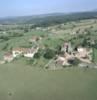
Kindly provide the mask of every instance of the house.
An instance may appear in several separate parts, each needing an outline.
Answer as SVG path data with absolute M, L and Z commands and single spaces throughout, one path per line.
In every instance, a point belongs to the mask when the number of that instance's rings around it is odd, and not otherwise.
M 82 47 L 79 47 L 77 48 L 78 56 L 82 58 L 87 58 L 88 54 L 88 53 L 87 49 Z
M 80 54 L 81 53 L 85 51 L 86 53 L 86 48 L 80 47 L 78 47 L 77 50 Z
M 9 62 L 13 61 L 14 59 L 12 52 L 8 52 L 4 54 L 4 61 Z
M 72 50 L 71 43 L 65 42 L 62 47 L 61 50 L 63 52 L 68 53 L 72 52 Z
M 30 43 L 36 42 L 42 39 L 42 38 L 38 36 L 34 36 L 30 39 L 29 40 Z
M 38 47 L 34 48 L 28 49 L 23 53 L 24 57 L 33 58 L 36 53 L 38 52 L 39 48 L 40 47 Z
M 36 27 L 36 30 L 41 30 L 41 27 Z
M 39 47 L 34 47 L 36 48 L 33 47 L 31 48 L 16 48 L 12 50 L 12 54 L 14 58 L 17 57 L 18 57 L 22 55 L 25 57 L 33 58 L 36 52 L 37 53 L 39 49 Z
M 77 50 L 77 52 L 75 56 L 77 58 L 81 61 L 87 63 L 91 63 L 92 58 L 91 53 L 92 53 L 92 49 L 80 47 L 78 47 Z
M 14 48 L 12 51 L 12 53 L 13 57 L 17 57 L 23 54 L 27 49 L 28 48 Z
M 76 35 L 78 33 L 75 31 L 70 33 L 72 35 Z

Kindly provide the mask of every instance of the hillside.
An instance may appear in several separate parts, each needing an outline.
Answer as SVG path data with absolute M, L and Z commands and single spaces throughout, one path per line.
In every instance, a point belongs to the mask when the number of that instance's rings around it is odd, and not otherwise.
M 55 59 L 58 54 L 60 56 L 66 51 L 62 52 L 62 46 L 66 43 L 64 42 L 68 42 L 68 44 L 71 50 L 69 51 L 68 52 L 66 56 L 69 56 L 73 58 L 73 57 L 89 63 L 92 63 L 94 60 L 95 64 L 97 60 L 97 52 L 96 54 L 97 48 L 97 28 L 96 30 L 97 25 L 97 21 L 96 17 L 91 19 L 86 19 L 71 21 L 64 22 L 51 25 L 50 25 L 52 22 L 45 25 L 45 27 L 42 26 L 44 26 L 43 22 L 42 24 L 37 24 L 37 25 L 33 27 L 33 24 L 21 24 L 9 25 L 11 24 L 5 25 L 1 25 L 0 28 L 0 62 L 2 65 L 3 61 L 2 63 L 3 59 L 5 62 L 6 64 L 6 60 L 4 60 L 5 54 L 6 55 L 13 55 L 12 57 L 14 58 L 11 58 L 15 60 L 11 62 L 17 62 L 18 59 L 22 64 L 28 64 L 31 66 L 35 66 L 39 68 L 45 68 L 45 66 L 49 63 L 50 59 L 51 61 L 54 57 Z M 24 49 L 29 49 L 32 51 L 31 47 L 32 48 L 37 47 L 38 45 L 39 50 L 38 55 L 33 59 L 34 58 L 29 58 L 29 61 L 28 59 L 24 57 Z M 87 51 L 86 49 L 85 52 L 88 53 L 88 51 L 94 51 L 90 54 L 85 54 L 83 58 L 77 58 L 79 57 L 78 52 L 74 54 L 76 54 L 76 57 L 73 53 L 77 50 L 74 49 L 78 46 L 82 46 L 83 48 L 90 49 Z M 22 49 L 22 55 L 18 58 L 16 59 L 13 57 L 14 55 L 13 53 L 14 49 L 16 49 L 18 48 Z M 71 14 L 72 18 L 76 15 L 76 18 L 79 13 L 74 13 L 76 14 Z M 57 65 L 53 62 L 51 65 L 51 67 L 55 66 Z M 38 39 L 34 40 L 32 39 L 35 38 L 37 38 L 38 36 Z M 72 55 L 73 54 L 73 56 L 69 54 L 70 51 Z M 67 59 L 66 57 L 66 61 L 68 62 Z M 94 41 L 94 45 L 92 44 Z M 89 66 L 92 64 L 88 64 Z M 95 67 L 96 65 L 92 66 Z M 55 17 L 54 15 L 53 19 Z M 76 62 L 79 63 L 79 61 Z M 59 68 L 61 68 L 60 65 Z M 47 16 L 49 15 L 44 15 Z M 38 26 L 41 25 L 40 27 Z M 57 13 L 56 15 L 58 15 Z M 62 14 L 61 15 L 62 17 Z M 45 18 L 44 19 L 45 21 Z M 32 53 L 33 55 L 33 52 Z M 78 67 L 78 64 L 77 65 Z
M 90 19 L 97 18 L 97 12 L 95 11 L 91 11 L 93 12 L 79 12 L 70 14 L 60 13 L 56 13 L 48 14 L 40 15 L 26 16 L 16 17 L 2 18 L 0 20 L 0 24 L 35 24 L 41 26 L 41 25 L 45 26 L 46 24 L 46 26 L 50 25 L 54 25 L 58 23 L 61 23 L 69 21 L 75 21 L 83 19 Z
M 83 13 L 61 14 L 63 13 L 50 14 L 35 16 L 28 16 L 3 19 L 0 20 L 0 100 L 66 100 L 97 100 L 97 12 L 83 12 Z

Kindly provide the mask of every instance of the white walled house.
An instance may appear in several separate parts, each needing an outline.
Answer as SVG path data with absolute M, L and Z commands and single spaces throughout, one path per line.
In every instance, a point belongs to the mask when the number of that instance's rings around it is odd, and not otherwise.
M 25 57 L 32 58 L 34 57 L 35 53 L 37 53 L 39 49 L 39 47 L 35 48 L 31 47 L 33 48 L 17 48 L 12 50 L 12 54 L 14 58 L 18 57 L 22 55 Z
M 9 62 L 13 61 L 14 59 L 14 58 L 11 52 L 8 52 L 4 54 L 4 61 Z
M 79 53 L 86 52 L 86 49 L 81 47 L 78 47 L 77 50 Z
M 33 58 L 36 53 L 38 52 L 39 48 L 38 46 L 37 48 L 33 48 L 29 49 L 25 52 L 24 52 L 23 56 L 24 54 L 24 57 Z
M 78 56 L 82 58 L 87 58 L 88 54 L 88 53 L 87 49 L 82 47 L 78 47 L 77 52 L 78 50 Z
M 17 48 L 12 50 L 13 57 L 17 57 L 23 54 L 24 51 L 25 53 L 26 49 L 27 48 Z

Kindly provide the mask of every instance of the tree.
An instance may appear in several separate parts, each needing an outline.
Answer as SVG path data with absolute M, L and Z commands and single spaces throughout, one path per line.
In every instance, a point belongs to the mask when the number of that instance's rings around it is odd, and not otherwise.
M 55 53 L 56 55 L 55 50 L 47 48 L 44 55 L 44 58 L 48 59 L 52 59 L 55 55 Z
M 29 32 L 29 29 L 25 28 L 24 30 L 24 34 L 25 33 Z
M 34 56 L 34 58 L 39 59 L 42 55 L 43 57 L 44 51 L 40 49 Z
M 82 45 L 83 47 L 88 46 L 87 39 L 86 41 L 85 37 L 82 43 Z
M 0 36 L 0 39 L 4 39 L 2 40 L 7 41 L 9 40 L 9 37 L 7 36 Z
M 61 52 L 61 46 L 59 45 L 55 48 L 56 50 L 56 54 L 60 54 Z

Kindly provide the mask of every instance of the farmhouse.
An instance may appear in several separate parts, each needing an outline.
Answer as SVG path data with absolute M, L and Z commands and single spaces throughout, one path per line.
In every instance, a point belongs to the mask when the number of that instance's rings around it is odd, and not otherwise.
M 76 53 L 80 56 L 78 57 L 85 58 L 92 52 L 92 51 L 87 48 L 79 47 L 78 46 L 77 51 L 79 53 Z
M 36 42 L 42 39 L 42 38 L 38 36 L 34 36 L 30 39 L 29 40 L 30 43 Z
M 36 27 L 36 30 L 41 30 L 41 27 Z
M 11 52 L 8 52 L 4 54 L 4 61 L 8 62 L 12 62 L 10 61 L 14 60 L 14 58 Z
M 36 53 L 38 52 L 39 48 L 39 47 L 35 48 L 28 49 L 23 53 L 24 57 L 33 58 Z
M 91 53 L 92 53 L 92 49 L 88 48 L 80 47 L 82 46 L 77 47 L 77 51 L 73 51 L 71 47 L 71 44 L 67 42 L 65 42 L 61 49 L 61 51 L 65 52 L 64 53 L 58 56 L 56 62 L 55 60 L 56 64 L 61 65 L 70 65 L 71 60 L 72 61 L 75 61 L 76 59 L 76 58 L 82 62 L 89 63 L 91 63 L 92 58 Z
M 92 53 L 92 49 L 85 48 L 81 47 L 79 47 L 78 46 L 77 51 L 75 55 L 75 57 L 79 59 L 80 61 L 88 63 L 91 63 L 92 58 L 91 53 Z
M 26 48 L 16 48 L 12 50 L 12 53 L 13 57 L 17 57 L 23 54 L 23 52 L 24 52 L 28 49 Z
M 65 53 L 69 53 L 73 51 L 72 50 L 71 43 L 65 42 L 62 47 L 61 50 L 61 51 Z
M 70 35 L 76 35 L 77 33 L 75 30 L 74 32 L 70 32 Z
M 40 47 L 35 47 L 37 48 L 17 48 L 12 50 L 12 54 L 14 58 L 16 57 L 20 57 L 18 56 L 23 55 L 25 57 L 33 58 L 34 55 L 36 55 L 34 54 L 38 52 L 39 48 Z

